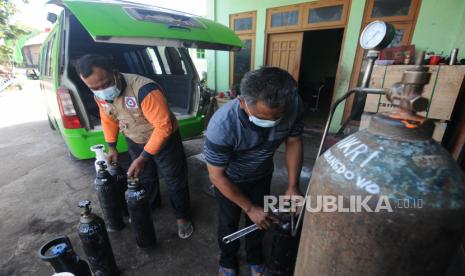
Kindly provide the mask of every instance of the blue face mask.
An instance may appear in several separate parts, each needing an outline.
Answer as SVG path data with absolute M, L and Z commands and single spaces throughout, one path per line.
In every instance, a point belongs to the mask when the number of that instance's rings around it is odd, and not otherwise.
M 258 126 L 259 127 L 266 128 L 270 128 L 276 126 L 280 121 L 280 119 L 279 119 L 275 121 L 262 119 L 258 118 L 255 116 L 251 115 L 251 113 L 249 109 L 246 101 L 244 100 L 246 108 L 249 114 L 249 121 Z
M 98 90 L 92 90 L 92 92 L 99 98 L 108 101 L 112 101 L 119 95 L 121 91 L 118 89 L 116 85 L 114 85 L 104 89 Z

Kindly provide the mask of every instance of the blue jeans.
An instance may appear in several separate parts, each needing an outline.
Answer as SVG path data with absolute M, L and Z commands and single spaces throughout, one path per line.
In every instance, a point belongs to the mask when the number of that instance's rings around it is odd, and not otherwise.
M 139 176 L 139 180 L 147 192 L 150 203 L 154 206 L 159 196 L 159 185 L 158 172 L 168 187 L 170 201 L 175 213 L 176 219 L 189 219 L 190 215 L 190 199 L 187 178 L 187 166 L 186 159 L 181 137 L 178 130 L 170 136 L 168 141 L 159 152 L 155 155 L 146 164 L 144 170 Z M 126 137 L 128 146 L 128 150 L 132 160 L 134 160 L 139 157 L 144 148 L 145 144 L 138 144 Z

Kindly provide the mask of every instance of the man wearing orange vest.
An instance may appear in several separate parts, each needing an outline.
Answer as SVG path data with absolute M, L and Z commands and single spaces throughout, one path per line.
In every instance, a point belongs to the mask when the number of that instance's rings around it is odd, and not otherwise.
M 176 119 L 169 108 L 160 86 L 150 79 L 138 75 L 121 73 L 113 66 L 111 60 L 103 56 L 90 54 L 79 58 L 77 65 L 77 70 L 82 80 L 94 94 L 99 110 L 105 139 L 109 147 L 108 158 L 109 163 L 116 162 L 118 154 L 116 147 L 119 130 L 125 136 L 132 162 L 128 170 L 128 176 L 139 177 L 149 195 L 152 206 L 156 205 L 159 191 L 157 170 L 164 179 L 168 187 L 170 199 L 176 215 L 179 237 L 184 239 L 191 236 L 194 229 L 189 217 L 190 202 L 187 181 L 187 167 L 185 155 Z

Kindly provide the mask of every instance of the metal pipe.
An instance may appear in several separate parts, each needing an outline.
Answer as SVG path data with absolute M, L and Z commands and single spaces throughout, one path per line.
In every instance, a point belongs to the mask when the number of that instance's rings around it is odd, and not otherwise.
M 378 59 L 379 55 L 380 52 L 375 50 L 369 50 L 367 54 L 366 58 L 368 61 L 367 67 L 366 67 L 364 75 L 362 80 L 361 87 L 364 88 L 368 87 L 369 86 L 369 82 L 371 78 L 371 76 L 374 66 L 376 60 Z
M 386 90 L 384 89 L 368 88 L 358 87 L 348 91 L 347 93 L 335 101 L 331 108 L 326 125 L 325 126 L 322 138 L 320 144 L 317 156 L 317 159 L 321 154 L 322 148 L 332 121 L 332 119 L 338 105 L 345 100 L 351 95 L 355 93 L 359 93 L 374 94 L 382 95 L 386 93 Z

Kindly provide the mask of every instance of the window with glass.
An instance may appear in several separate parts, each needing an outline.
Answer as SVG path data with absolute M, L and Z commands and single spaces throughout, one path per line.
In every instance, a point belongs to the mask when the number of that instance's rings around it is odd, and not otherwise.
M 163 73 L 161 65 L 159 60 L 157 54 L 153 48 L 149 47 L 145 49 L 146 50 L 155 74 L 161 74 Z
M 338 6 L 333 6 L 314 8 L 310 9 L 309 12 L 307 19 L 307 23 L 319 23 L 331 21 L 340 21 L 342 17 L 343 9 L 343 5 L 336 5 Z
M 197 59 L 205 59 L 205 49 L 196 49 L 196 55 Z
M 243 48 L 238 52 L 234 53 L 233 58 L 233 62 L 234 66 L 233 67 L 232 84 L 239 84 L 242 78 L 246 73 L 252 69 L 252 58 L 253 38 L 242 39 L 243 44 Z
M 234 19 L 234 31 L 242 31 L 253 30 L 253 18 L 251 17 L 247 17 L 243 18 L 240 18 Z
M 275 13 L 271 15 L 271 27 L 276 27 L 293 26 L 297 25 L 299 21 L 299 13 L 298 9 L 293 11 L 281 12 Z
M 230 87 L 237 87 L 245 73 L 253 69 L 254 60 L 256 19 L 256 11 L 248 12 L 230 15 L 230 28 L 234 30 L 241 40 L 244 45 L 240 51 L 230 53 Z
M 267 20 L 266 25 L 267 31 L 280 31 L 285 30 L 296 29 L 301 28 L 302 5 L 293 5 L 281 7 L 271 8 L 267 10 Z
M 368 0 L 367 3 L 367 11 L 366 17 L 371 20 L 387 20 L 394 21 L 409 20 L 413 20 L 419 4 L 420 4 L 420 0 Z
M 53 46 L 56 35 L 53 35 L 48 44 L 46 60 L 47 60 L 46 65 L 45 75 L 50 76 L 52 76 L 53 70 Z
M 401 16 L 408 16 L 409 12 L 412 2 L 411 0 L 375 0 L 374 3 L 373 8 L 371 12 L 371 17 L 374 18 L 384 17 Z
M 230 28 L 236 32 L 236 34 L 256 33 L 255 32 L 256 12 L 254 11 L 252 12 L 248 12 L 236 14 L 231 14 L 230 17 Z
M 304 21 L 303 25 L 307 28 L 318 27 L 320 28 L 340 26 L 342 27 L 346 24 L 347 12 L 349 4 L 348 1 L 342 0 L 332 0 L 330 1 L 321 1 L 311 2 L 304 5 Z

